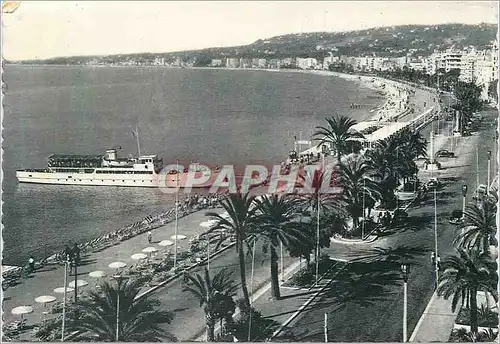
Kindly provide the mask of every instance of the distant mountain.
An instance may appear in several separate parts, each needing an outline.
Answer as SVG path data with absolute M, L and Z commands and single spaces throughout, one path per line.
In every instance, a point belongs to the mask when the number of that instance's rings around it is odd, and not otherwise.
M 165 53 L 148 53 L 128 54 L 93 57 L 63 57 L 40 61 L 22 61 L 26 63 L 80 64 L 96 58 L 106 63 L 110 63 L 135 59 L 146 62 L 159 58 L 165 58 L 168 62 L 178 57 L 185 61 L 195 58 L 199 60 L 232 57 L 264 57 L 269 58 L 296 57 L 322 57 L 331 52 L 335 55 L 362 56 L 368 55 L 387 56 L 403 56 L 407 54 L 418 56 L 430 55 L 434 50 L 443 50 L 453 47 L 461 49 L 472 45 L 479 49 L 487 48 L 495 38 L 497 33 L 497 25 L 484 23 L 477 25 L 453 24 L 431 25 L 411 25 L 371 28 L 373 29 L 342 32 L 319 32 L 283 35 L 259 40 L 249 45 Z

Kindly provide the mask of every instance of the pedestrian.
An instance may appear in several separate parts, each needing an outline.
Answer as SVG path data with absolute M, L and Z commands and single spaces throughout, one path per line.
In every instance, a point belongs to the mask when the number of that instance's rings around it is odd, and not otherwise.
M 435 256 L 435 252 L 433 251 L 431 254 L 431 260 L 433 267 L 435 264 L 435 258 L 436 260 Z
M 72 256 L 74 264 L 75 270 L 76 272 L 76 268 L 80 263 L 80 249 L 76 243 L 75 242 L 72 252 Z
M 72 260 L 73 256 L 71 248 L 67 245 L 65 245 L 65 248 L 63 252 L 63 258 L 65 263 L 69 263 L 68 265 L 69 269 L 69 273 L 71 274 L 72 268 Z
M 148 243 L 151 244 L 152 240 L 152 232 L 150 231 L 148 231 L 147 236 Z
M 35 261 L 33 257 L 34 256 L 30 256 L 29 261 L 28 259 L 29 272 L 31 273 L 35 271 Z
M 441 271 L 441 259 L 439 255 L 437 257 L 437 261 L 438 271 Z

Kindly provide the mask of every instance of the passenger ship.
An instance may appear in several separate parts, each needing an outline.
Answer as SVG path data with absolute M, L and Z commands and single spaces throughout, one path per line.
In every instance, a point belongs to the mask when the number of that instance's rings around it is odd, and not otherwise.
M 162 160 L 155 155 L 141 155 L 137 158 L 118 158 L 116 149 L 111 149 L 106 151 L 105 156 L 93 155 L 51 155 L 48 159 L 48 167 L 45 169 L 29 169 L 16 171 L 16 176 L 20 182 L 29 183 L 75 185 L 129 186 L 154 187 L 159 187 L 159 177 L 162 166 Z
M 19 182 L 26 183 L 73 185 L 92 185 L 138 187 L 158 187 L 185 188 L 190 176 L 193 181 L 191 188 L 204 188 L 212 186 L 218 173 L 201 165 L 193 164 L 187 169 L 166 171 L 162 171 L 163 161 L 156 155 L 141 155 L 137 158 L 132 157 L 124 158 L 118 157 L 116 149 L 108 149 L 104 156 L 94 155 L 51 155 L 48 159 L 48 167 L 44 169 L 29 169 L 16 171 L 16 176 Z

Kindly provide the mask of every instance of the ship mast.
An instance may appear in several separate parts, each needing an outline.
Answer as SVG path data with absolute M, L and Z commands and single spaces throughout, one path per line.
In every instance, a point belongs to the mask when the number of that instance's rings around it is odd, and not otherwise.
M 140 158 L 141 154 L 140 146 L 139 135 L 138 129 L 136 125 L 136 129 L 137 130 L 133 131 L 134 136 L 136 139 L 137 146 L 138 152 L 138 158 Z

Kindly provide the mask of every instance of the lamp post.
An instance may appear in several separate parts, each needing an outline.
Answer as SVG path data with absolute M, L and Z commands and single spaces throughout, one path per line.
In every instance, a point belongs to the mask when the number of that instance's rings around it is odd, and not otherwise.
M 435 283 L 437 289 L 439 278 L 438 257 L 438 247 L 437 238 L 438 240 L 437 231 L 437 204 L 436 189 L 434 189 L 434 229 L 435 249 L 435 263 L 434 261 L 435 267 Z
M 466 199 L 466 196 L 468 188 L 467 185 L 464 184 L 462 187 L 463 202 L 462 213 L 462 221 L 465 217 Z
M 174 269 L 176 268 L 177 260 L 177 249 L 178 243 L 177 245 L 178 225 L 178 208 L 179 194 L 178 196 L 179 190 L 179 184 L 178 186 L 179 180 L 179 170 L 178 161 L 176 161 L 176 166 L 177 170 L 176 177 L 176 187 L 175 208 L 175 230 L 174 251 Z
M 490 183 L 491 162 L 491 158 L 492 152 L 490 151 L 488 151 L 488 163 L 487 174 L 488 172 L 487 179 L 487 184 L 486 188 L 487 194 L 489 193 Z
M 62 319 L 61 339 L 61 342 L 64 342 L 65 326 L 66 305 L 66 296 L 67 284 L 68 260 L 69 258 L 67 257 L 65 262 L 64 269 L 64 283 L 63 300 Z M 76 288 L 76 283 L 75 286 Z
M 122 281 L 127 277 L 120 275 L 122 274 L 117 274 L 112 277 L 117 281 L 117 295 L 116 314 L 116 340 L 118 343 L 119 339 L 119 322 L 120 304 L 120 299 L 121 285 Z
M 406 343 L 407 341 L 407 285 L 410 268 L 408 264 L 401 264 L 401 272 L 402 270 L 404 284 L 403 285 L 404 294 L 403 315 L 403 342 Z

